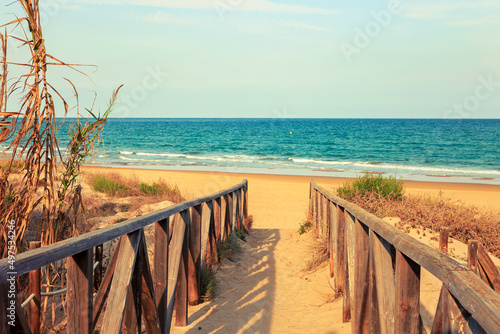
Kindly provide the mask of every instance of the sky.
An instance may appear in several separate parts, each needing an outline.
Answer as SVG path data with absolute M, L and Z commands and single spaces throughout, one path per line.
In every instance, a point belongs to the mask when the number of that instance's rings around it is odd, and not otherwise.
M 97 69 L 90 67 L 80 67 L 91 79 L 69 69 L 51 68 L 49 78 L 65 96 L 72 96 L 63 78 L 68 78 L 78 87 L 81 111 L 90 107 L 96 93 L 95 110 L 104 110 L 114 89 L 122 84 L 115 117 L 157 117 L 376 118 L 500 118 L 500 4 L 499 0 L 475 1 L 451 0 L 391 1 L 279 0 L 40 0 L 42 24 L 48 53 L 68 63 L 97 65 Z M 4 24 L 22 14 L 18 3 L 0 7 L 0 23 Z M 27 60 L 26 49 L 16 47 L 16 41 L 10 40 L 8 59 L 13 62 Z M 19 74 L 20 69 L 11 67 L 9 73 L 11 77 Z M 17 101 L 10 99 L 8 109 L 15 109 Z M 64 115 L 60 107 L 57 115 Z

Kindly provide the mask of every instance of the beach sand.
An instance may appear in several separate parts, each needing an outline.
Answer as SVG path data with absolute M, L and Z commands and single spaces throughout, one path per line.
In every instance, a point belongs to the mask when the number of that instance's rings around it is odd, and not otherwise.
M 310 177 L 255 174 L 147 170 L 119 168 L 85 168 L 91 172 L 116 172 L 128 177 L 135 176 L 142 181 L 155 181 L 160 178 L 178 185 L 183 193 L 192 198 L 212 193 L 236 184 L 247 178 L 249 182 L 249 214 L 254 217 L 253 229 L 246 243 L 242 243 L 244 251 L 238 257 L 238 261 L 225 260 L 218 272 L 220 294 L 215 300 L 189 308 L 189 325 L 185 328 L 173 328 L 174 333 L 350 333 L 350 323 L 342 324 L 341 319 L 342 300 L 327 304 L 324 300 L 333 293 L 327 269 L 322 269 L 312 274 L 302 271 L 310 255 L 314 237 L 309 233 L 299 236 L 297 232 L 300 223 L 304 222 L 307 214 Z M 442 192 L 444 196 L 489 209 L 500 209 L 500 186 L 473 184 L 460 184 L 433 182 L 406 182 L 406 192 L 412 194 L 438 194 Z M 346 180 L 340 178 L 316 177 L 317 184 L 332 190 Z M 439 281 L 438 286 L 431 289 L 433 295 L 439 292 Z M 433 314 L 434 304 L 426 311 Z

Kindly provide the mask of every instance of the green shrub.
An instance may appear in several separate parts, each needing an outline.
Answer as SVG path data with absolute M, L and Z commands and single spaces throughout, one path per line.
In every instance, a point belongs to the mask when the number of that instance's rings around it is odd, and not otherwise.
M 244 232 L 240 230 L 239 230 L 235 232 L 235 235 L 241 240 L 245 242 L 246 242 L 246 238 Z
M 392 176 L 385 178 L 381 175 L 376 176 L 372 173 L 368 173 L 363 176 L 352 181 L 348 181 L 344 185 L 337 188 L 337 192 L 339 196 L 347 200 L 353 199 L 356 195 L 363 196 L 369 193 L 374 193 L 383 198 L 390 200 L 395 200 L 402 199 L 404 194 L 404 184 L 402 179 L 399 180 Z
M 118 196 L 122 197 L 127 195 L 127 191 L 130 190 L 128 186 L 119 180 L 111 178 L 101 175 L 97 175 L 92 177 L 91 184 L 94 190 L 108 194 L 112 196 Z
M 241 247 L 239 243 L 238 242 L 239 238 L 234 234 L 232 232 L 226 239 L 221 242 L 217 244 L 217 250 L 219 261 L 220 262 L 227 258 L 231 259 L 231 255 L 241 252 Z
M 299 231 L 298 229 L 299 235 L 301 235 L 310 231 L 312 226 L 312 225 L 309 221 L 305 221 L 299 225 Z
M 200 277 L 201 275 L 200 282 L 201 280 L 200 289 L 201 293 L 200 294 L 200 299 L 204 302 L 212 300 L 215 298 L 218 292 L 218 281 L 216 275 L 216 271 L 211 268 L 202 268 Z

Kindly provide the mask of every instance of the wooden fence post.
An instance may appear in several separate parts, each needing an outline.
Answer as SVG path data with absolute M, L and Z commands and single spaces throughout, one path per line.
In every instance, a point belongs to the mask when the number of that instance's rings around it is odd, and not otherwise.
M 186 211 L 181 212 L 181 217 L 185 224 L 186 230 L 184 234 L 184 238 L 182 246 L 182 251 L 177 282 L 176 295 L 175 300 L 175 304 L 176 320 L 175 325 L 183 327 L 187 326 L 188 318 L 188 275 L 189 277 L 188 268 L 189 245 L 189 241 L 190 217 L 189 210 L 184 210 Z
M 355 218 L 351 216 L 354 224 L 354 240 L 355 244 L 354 269 L 354 284 L 353 286 L 355 313 L 353 320 L 352 326 L 354 326 L 354 333 L 368 333 L 370 328 L 369 327 L 370 302 L 369 295 L 370 280 L 369 261 L 369 228 Z
M 448 253 L 448 243 L 449 229 L 445 227 L 443 227 L 440 232 L 439 247 L 440 251 L 445 254 L 447 255 Z
M 119 252 L 117 259 L 116 267 L 111 285 L 106 308 L 101 329 L 101 333 L 116 333 L 121 330 L 127 302 L 128 292 L 134 271 L 134 267 L 139 249 L 141 237 L 142 229 L 121 237 Z M 68 333 L 76 333 L 70 331 Z
M 227 197 L 228 217 L 228 234 L 231 234 L 233 231 L 234 233 L 234 216 L 233 218 L 234 213 L 233 198 L 233 193 L 231 193 L 227 195 Z
M 478 253 L 477 255 L 478 249 L 478 241 L 476 240 L 470 240 L 468 241 L 467 262 L 467 267 L 471 269 L 475 274 L 478 274 L 477 261 Z
M 97 267 L 94 271 L 94 289 L 98 290 L 102 280 L 102 271 L 103 265 L 102 267 L 103 257 L 103 244 L 101 244 L 95 247 L 95 262 L 97 263 Z
M 372 255 L 372 266 L 375 274 L 374 283 L 376 286 L 376 290 L 378 310 L 378 314 L 380 318 L 380 331 L 383 333 L 394 333 L 395 301 L 395 283 L 394 272 L 391 253 L 391 247 L 389 243 L 380 237 L 374 232 L 370 230 L 370 247 Z
M 0 333 L 10 333 L 10 327 L 9 323 L 10 319 L 7 316 L 7 311 L 11 304 L 10 305 L 10 300 L 8 297 L 9 285 L 10 285 L 9 281 L 5 281 L 5 282 L 0 283 L 0 306 L 2 310 L 4 316 L 0 317 Z
M 349 249 L 348 240 L 347 225 L 344 219 L 343 229 L 344 227 L 343 250 L 343 310 L 342 321 L 345 323 L 351 321 L 351 305 L 352 301 L 351 294 L 350 282 L 352 273 L 350 273 L 350 266 L 349 261 L 351 260 L 349 256 Z M 339 207 L 339 208 L 343 218 L 347 213 L 346 211 Z
M 227 197 L 228 196 L 224 195 L 220 197 L 221 209 L 220 208 L 221 215 L 220 213 L 221 221 L 221 240 L 225 240 L 226 239 L 228 235 L 227 226 L 227 219 L 228 215 L 227 211 L 228 211 L 227 201 Z
M 337 235 L 335 248 L 339 251 L 337 253 L 336 267 L 334 270 L 335 276 L 334 283 L 336 291 L 344 291 L 344 270 L 345 266 L 344 262 L 346 249 L 344 245 L 345 233 L 345 219 L 344 212 L 343 208 L 338 205 L 337 204 L 335 213 L 337 217 L 337 227 L 336 231 Z
M 420 310 L 419 308 L 420 296 L 420 266 L 398 250 L 396 250 L 396 266 L 395 281 L 396 285 L 395 318 L 395 332 L 398 333 L 421 334 Z
M 37 269 L 29 273 L 29 291 L 28 296 L 34 294 L 35 296 L 32 300 L 28 305 L 28 316 L 29 324 L 33 334 L 40 334 L 40 316 L 41 308 L 40 310 L 41 300 L 40 296 L 41 284 L 41 268 Z M 30 251 L 31 250 L 41 247 L 41 241 L 29 242 Z
M 214 214 L 213 212 L 214 218 L 214 226 L 215 230 L 216 242 L 219 243 L 221 242 L 221 198 L 218 198 L 213 200 L 213 206 Z
M 155 223 L 155 234 L 154 257 L 154 281 L 156 304 L 158 312 L 158 317 L 160 328 L 160 334 L 167 334 L 166 327 L 167 310 L 168 306 L 167 298 L 168 266 L 169 232 L 169 218 L 167 218 Z
M 93 302 L 92 298 L 93 294 L 93 248 L 91 248 L 68 258 L 67 263 L 68 268 L 67 291 L 68 316 L 67 329 L 67 333 L 93 333 Z
M 203 207 L 201 204 L 191 208 L 191 221 L 189 231 L 189 242 L 190 256 L 192 256 L 192 261 L 189 261 L 189 276 L 190 280 L 194 279 L 194 281 L 190 281 L 189 296 L 189 304 L 194 305 L 198 304 L 200 290 L 199 292 L 201 274 L 202 250 L 202 241 L 201 237 L 202 233 L 202 215 Z
M 330 278 L 334 278 L 336 274 L 335 273 L 337 269 L 337 264 L 339 249 L 337 248 L 338 230 L 338 224 L 337 207 L 334 203 L 329 201 L 329 215 L 330 219 L 329 230 L 329 256 L 330 274 Z M 335 293 L 337 293 L 336 287 L 334 282 Z

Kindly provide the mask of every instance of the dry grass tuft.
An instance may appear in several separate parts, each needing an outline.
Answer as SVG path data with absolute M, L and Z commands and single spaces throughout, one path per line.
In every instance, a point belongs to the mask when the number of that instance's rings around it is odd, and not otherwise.
M 309 273 L 314 272 L 322 268 L 327 265 L 329 257 L 328 254 L 328 248 L 327 241 L 318 238 L 315 242 L 310 245 L 310 252 L 313 256 L 305 263 L 304 271 Z
M 441 193 L 437 196 L 424 196 L 408 195 L 399 200 L 389 200 L 372 193 L 368 193 L 362 196 L 358 195 L 352 197 L 351 201 L 378 217 L 397 217 L 402 220 L 398 225 L 399 229 L 405 226 L 427 228 L 434 231 L 439 232 L 442 227 L 447 227 L 450 232 L 450 236 L 465 243 L 473 239 L 482 243 L 487 250 L 496 256 L 500 256 L 500 211 L 496 212 L 491 210 L 483 209 L 444 197 Z

